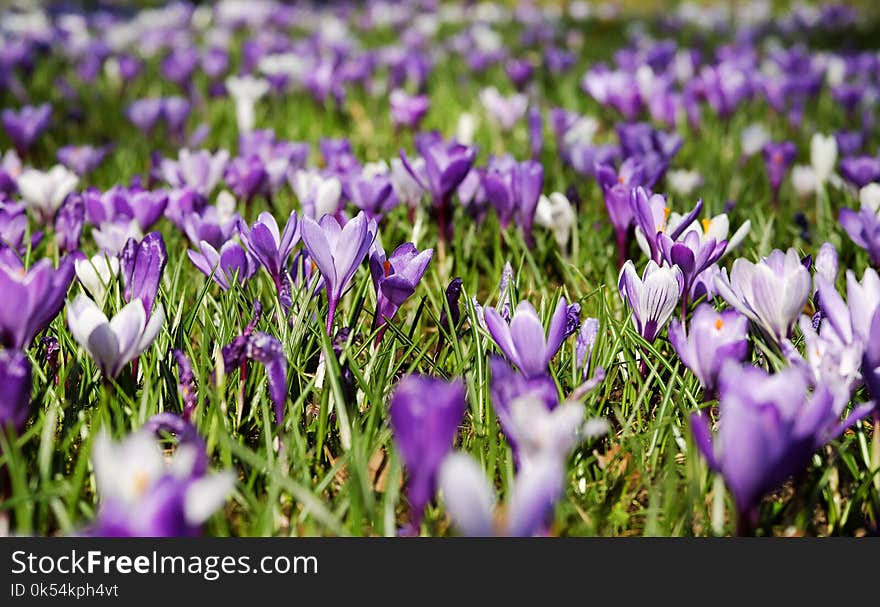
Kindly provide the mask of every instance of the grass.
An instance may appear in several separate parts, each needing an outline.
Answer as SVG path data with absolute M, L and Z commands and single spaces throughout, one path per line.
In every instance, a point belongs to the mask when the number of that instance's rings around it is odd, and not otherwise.
M 530 250 L 516 229 L 501 229 L 493 215 L 476 225 L 457 206 L 454 239 L 444 264 L 435 259 L 413 298 L 401 309 L 378 348 L 370 331 L 376 302 L 367 267 L 361 267 L 339 307 L 338 322 L 354 329 L 338 357 L 323 330 L 327 299 L 298 290 L 286 323 L 271 280 L 262 270 L 248 285 L 222 292 L 195 269 L 186 257 L 187 239 L 165 219 L 159 224 L 171 257 L 159 293 L 168 318 L 155 344 L 113 382 L 103 383 L 99 370 L 72 338 L 62 313 L 46 329 L 61 345 L 57 378 L 53 380 L 37 345 L 28 351 L 34 370 L 32 409 L 24 432 L 0 436 L 0 468 L 7 468 L 11 487 L 0 507 L 16 534 L 70 534 L 95 517 L 97 498 L 90 456 L 93 439 L 102 427 L 118 438 L 138 428 L 156 412 L 181 412 L 173 348 L 181 348 L 192 360 L 199 392 L 195 421 L 206 442 L 214 468 L 233 468 L 239 480 L 229 502 L 205 526 L 208 535 L 393 535 L 410 519 L 403 486 L 405 475 L 387 423 L 388 396 L 399 378 L 413 372 L 465 380 L 469 406 L 456 445 L 475 455 L 504 497 L 513 477 L 513 462 L 490 402 L 487 355 L 494 347 L 476 323 L 471 299 L 494 301 L 502 268 L 509 260 L 515 273 L 512 301 L 530 300 L 546 321 L 562 294 L 601 322 L 594 362 L 608 371 L 604 384 L 584 400 L 589 416 L 606 416 L 613 432 L 578 449 L 569 460 L 566 494 L 557 506 L 552 533 L 560 535 L 724 535 L 734 533 L 733 503 L 723 485 L 694 452 L 687 420 L 691 411 L 706 407 L 696 378 L 679 363 L 664 335 L 651 346 L 636 336 L 617 292 L 614 238 L 597 185 L 561 165 L 549 128 L 545 128 L 545 193 L 574 186 L 581 200 L 571 252 L 560 251 L 549 233 L 536 229 L 537 244 Z M 858 205 L 849 192 L 828 190 L 829 214 L 817 222 L 815 201 L 798 199 L 788 183 L 783 186 L 778 210 L 769 206 L 769 190 L 760 158 L 739 165 L 739 133 L 749 122 L 762 121 L 775 137 L 797 142 L 800 162 L 807 161 L 809 135 L 852 125 L 825 90 L 807 105 L 803 128 L 794 130 L 762 102 L 748 102 L 725 122 L 704 107 L 700 132 L 681 127 L 685 143 L 672 166 L 698 170 L 706 179 L 700 191 L 708 215 L 721 212 L 727 200 L 736 200 L 731 226 L 752 220 L 752 232 L 738 254 L 752 259 L 790 245 L 807 255 L 827 238 L 839 248 L 842 266 L 860 273 L 869 263 L 833 219 L 840 207 Z M 176 145 L 161 133 L 145 139 L 123 116 L 123 107 L 136 98 L 181 93 L 160 76 L 156 60 L 148 62 L 147 72 L 123 91 L 101 76 L 93 85 L 79 81 L 65 56 L 44 57 L 25 84 L 33 101 L 52 101 L 55 112 L 52 129 L 39 141 L 28 162 L 48 167 L 61 144 L 114 141 L 117 148 L 85 184 L 104 189 L 147 172 L 151 151 L 174 155 Z M 814 457 L 809 469 L 762 503 L 758 534 L 852 535 L 875 531 L 880 505 L 871 464 L 870 427 L 856 427 Z M 402 148 L 412 151 L 412 135 L 393 132 L 385 99 L 352 87 L 343 109 L 321 108 L 304 93 L 271 98 L 258 105 L 257 127 L 274 129 L 280 138 L 316 143 L 321 137 L 349 137 L 360 160 L 390 159 Z M 509 135 L 498 132 L 482 113 L 477 91 L 490 84 L 510 89 L 500 67 L 472 74 L 459 58 L 441 59 L 429 81 L 431 108 L 423 127 L 451 134 L 462 111 L 482 116 L 476 136 L 481 165 L 492 152 L 527 157 L 530 144 L 522 122 Z M 584 36 L 577 67 L 560 78 L 538 73 L 536 94 L 543 111 L 556 105 L 600 118 L 598 141 L 613 140 L 617 116 L 581 92 L 578 81 L 589 64 L 610 58 L 625 42 L 627 20 L 567 25 Z M 280 338 L 289 362 L 286 421 L 276 429 L 262 366 L 252 365 L 245 379 L 230 370 L 213 382 L 220 350 L 248 323 L 255 299 L 266 309 L 258 328 Z M 231 101 L 205 98 L 190 117 L 190 129 L 205 121 L 211 128 L 205 147 L 236 149 L 237 133 Z M 386 251 L 405 241 L 434 246 L 437 231 L 425 215 L 412 224 L 400 207 L 386 217 L 379 228 Z M 446 285 L 455 276 L 463 279 L 462 324 L 448 335 L 439 325 Z M 550 370 L 563 396 L 577 388 L 572 337 L 554 359 Z M 440 501 L 429 506 L 421 531 L 428 536 L 453 533 Z M 273 202 L 279 220 L 299 205 L 287 188 Z M 365 46 L 389 42 L 395 35 L 387 29 L 362 35 Z M 349 368 L 357 390 L 355 400 L 346 398 L 340 368 Z M 60 73 L 69 79 L 78 99 L 65 100 L 55 82 Z M 797 211 L 806 214 L 812 239 L 806 240 L 792 219 Z M 58 256 L 49 237 L 29 257 Z M 250 223 L 267 204 L 260 198 L 242 212 Z M 121 306 L 120 284 L 108 295 L 108 311 Z M 0 106 L 19 106 L 10 91 L 0 91 Z M 514 42 L 518 24 L 501 27 L 507 41 Z M 644 347 L 647 373 L 640 375 L 636 355 Z M 688 207 L 693 201 L 671 196 L 672 208 Z M 767 366 L 772 362 L 756 347 L 752 359 Z M 83 250 L 92 255 L 97 249 L 86 234 Z M 199 92 L 207 89 L 201 75 L 193 82 Z

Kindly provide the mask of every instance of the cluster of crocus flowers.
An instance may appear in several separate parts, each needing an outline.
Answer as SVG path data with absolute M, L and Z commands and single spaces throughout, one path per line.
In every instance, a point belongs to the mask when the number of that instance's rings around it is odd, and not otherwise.
M 584 406 L 576 402 L 564 402 L 551 411 L 540 400 L 526 394 L 510 403 L 511 423 L 519 439 L 521 458 L 515 480 L 509 490 L 508 498 L 500 517 L 496 511 L 496 498 L 494 489 L 477 462 L 472 456 L 458 452 L 445 457 L 439 472 L 439 483 L 445 505 L 455 525 L 462 534 L 470 536 L 531 536 L 545 531 L 552 516 L 553 508 L 565 489 L 565 465 L 568 454 L 578 443 L 605 433 L 608 428 L 606 421 L 599 419 L 584 421 Z
M 819 385 L 810 393 L 808 381 L 798 368 L 790 367 L 771 375 L 760 369 L 728 361 L 719 376 L 720 416 L 718 434 L 713 442 L 707 415 L 694 413 L 691 418 L 695 442 L 711 468 L 722 475 L 734 498 L 739 515 L 738 528 L 741 533 L 747 533 L 757 523 L 758 509 L 761 498 L 807 465 L 813 453 L 874 409 L 874 402 L 856 408 L 842 423 L 834 392 L 828 385 Z

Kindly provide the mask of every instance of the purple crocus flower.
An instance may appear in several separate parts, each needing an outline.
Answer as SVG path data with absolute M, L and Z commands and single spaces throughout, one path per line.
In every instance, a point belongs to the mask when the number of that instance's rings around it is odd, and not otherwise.
M 541 110 L 538 106 L 533 106 L 529 108 L 527 115 L 527 122 L 530 146 L 531 157 L 536 160 L 539 160 L 544 149 L 543 128 L 543 116 Z
M 748 319 L 734 310 L 716 312 L 710 304 L 703 303 L 695 309 L 687 334 L 684 325 L 676 319 L 672 320 L 668 329 L 668 337 L 683 363 L 692 371 L 708 394 L 714 395 L 717 385 L 717 379 L 723 365 L 729 360 L 740 362 L 744 359 L 748 346 Z
M 285 271 L 290 254 L 300 238 L 300 223 L 295 211 L 292 211 L 282 232 L 280 231 L 275 219 L 269 212 L 262 212 L 250 230 L 243 233 L 243 238 L 245 245 L 250 253 L 267 271 L 272 278 L 279 292 L 281 291 L 282 276 Z
M 212 278 L 224 291 L 228 290 L 234 281 L 242 284 L 252 277 L 258 267 L 249 261 L 249 257 L 244 248 L 233 240 L 229 240 L 220 248 L 219 252 L 209 243 L 203 240 L 199 244 L 199 251 L 187 250 L 188 256 L 194 265 L 204 274 Z
M 797 149 L 794 143 L 787 141 L 782 142 L 769 142 L 764 145 L 762 152 L 772 193 L 772 201 L 776 205 L 779 190 L 787 172 L 795 158 L 797 153 Z
M 425 95 L 410 95 L 400 89 L 396 89 L 390 93 L 389 99 L 392 123 L 396 129 L 405 128 L 412 130 L 417 130 L 430 106 L 429 98 Z
M 486 197 L 496 210 L 501 224 L 506 227 L 512 218 L 520 226 L 528 242 L 533 243 L 532 230 L 535 214 L 542 190 L 544 173 L 541 163 L 532 159 L 516 163 L 511 156 L 497 159 L 491 159 L 488 168 L 483 176 L 482 182 Z
M 180 442 L 172 458 L 168 458 L 148 429 L 143 429 L 118 442 L 113 442 L 105 432 L 97 436 L 92 456 L 100 501 L 100 506 L 95 523 L 86 531 L 87 535 L 106 537 L 173 537 L 198 535 L 205 520 L 225 502 L 235 483 L 233 472 L 207 473 L 204 463 L 207 459 L 202 441 L 186 440 L 180 435 Z
M 191 360 L 184 352 L 179 349 L 175 349 L 173 353 L 177 362 L 178 370 L 178 391 L 184 404 L 182 419 L 189 421 L 192 417 L 198 401 L 196 382 Z
M 169 199 L 168 193 L 161 190 L 150 191 L 142 189 L 138 186 L 127 187 L 121 186 L 116 186 L 102 193 L 95 188 L 88 189 L 83 195 L 85 204 L 86 220 L 93 225 L 99 225 L 109 222 L 125 222 L 135 220 L 142 231 L 148 230 L 161 218 L 167 207 Z
M 79 249 L 81 236 L 85 217 L 85 206 L 82 195 L 75 194 L 68 196 L 56 214 L 54 222 L 55 239 L 59 250 L 63 253 L 71 253 Z
M 179 151 L 177 160 L 163 159 L 159 167 L 163 178 L 172 188 L 190 188 L 202 196 L 208 196 L 222 179 L 229 159 L 229 152 L 222 149 L 213 154 L 207 150 L 195 150 L 183 149 Z
M 629 259 L 624 265 L 619 275 L 618 286 L 621 296 L 632 311 L 632 320 L 636 330 L 648 343 L 652 343 L 673 314 L 683 291 L 684 280 L 681 270 L 678 266 L 660 266 L 650 259 L 641 278 L 637 274 L 633 262 Z
M 154 128 L 162 116 L 163 108 L 163 100 L 158 98 L 145 98 L 133 102 L 126 110 L 126 115 L 131 122 L 144 134 L 149 134 Z
M 869 206 L 863 205 L 858 212 L 848 208 L 841 209 L 839 216 L 839 221 L 841 225 L 855 244 L 868 252 L 871 262 L 875 266 L 880 267 L 880 214 Z
M 0 115 L 0 120 L 7 135 L 14 145 L 19 155 L 23 157 L 34 142 L 48 127 L 51 119 L 52 107 L 47 102 L 38 106 L 24 106 L 18 111 L 7 108 Z
M 246 204 L 251 202 L 255 196 L 266 191 L 269 176 L 264 163 L 258 156 L 235 157 L 226 166 L 225 179 L 227 184 L 237 197 L 244 200 Z
M 675 265 L 681 269 L 684 283 L 682 298 L 682 314 L 686 312 L 690 294 L 694 285 L 702 273 L 719 260 L 726 250 L 728 244 L 726 240 L 716 241 L 712 236 L 704 237 L 698 230 L 686 230 L 683 235 L 676 241 L 662 232 L 657 234 L 657 241 L 660 246 L 663 258 L 669 265 Z
M 81 177 L 85 176 L 94 171 L 103 161 L 110 148 L 107 146 L 96 147 L 89 145 L 68 145 L 59 149 L 57 153 L 57 158 L 59 162 Z
M 327 333 L 332 335 L 332 327 L 336 309 L 343 293 L 375 240 L 376 230 L 376 223 L 368 218 L 361 212 L 342 227 L 334 216 L 325 215 L 318 223 L 308 217 L 303 218 L 302 231 L 303 242 L 311 258 L 322 275 L 326 289 L 328 300 Z
M 642 249 L 649 254 L 650 259 L 659 264 L 663 258 L 663 249 L 660 243 L 660 236 L 665 235 L 674 242 L 687 230 L 700 214 L 703 204 L 700 198 L 697 203 L 676 225 L 667 225 L 671 213 L 664 196 L 657 194 L 650 195 L 643 187 L 637 187 L 631 191 L 630 201 L 636 225 L 636 236 Z
M 868 413 L 874 407 L 873 403 L 857 407 L 842 424 L 837 413 L 832 392 L 827 386 L 819 385 L 811 394 L 804 376 L 798 368 L 790 367 L 772 375 L 754 367 L 745 367 L 731 361 L 724 366 L 719 377 L 720 418 L 718 435 L 713 442 L 707 415 L 694 413 L 691 419 L 695 442 L 711 468 L 723 475 L 726 484 L 733 495 L 739 515 L 739 533 L 747 533 L 757 522 L 757 509 L 763 495 L 781 485 L 787 477 L 798 472 L 806 466 L 813 453 Z
M 424 162 L 424 171 L 416 171 L 404 151 L 400 152 L 401 158 L 410 174 L 423 190 L 430 193 L 437 216 L 441 241 L 445 241 L 451 233 L 451 197 L 471 169 L 476 155 L 474 148 L 457 143 L 447 143 L 435 136 L 424 136 L 416 139 L 416 146 Z
M 139 298 L 142 301 L 145 313 L 149 317 L 155 300 L 158 294 L 158 289 L 168 257 L 163 237 L 159 232 L 150 232 L 139 242 L 133 239 L 128 239 L 121 253 L 120 260 L 120 269 L 124 285 L 123 298 L 127 303 Z
M 437 475 L 443 460 L 449 452 L 467 407 L 464 384 L 460 379 L 451 382 L 419 375 L 409 375 L 399 382 L 393 393 L 389 410 L 390 422 L 395 442 L 399 450 L 408 474 L 407 492 L 411 508 L 412 529 L 417 530 L 426 506 L 436 491 Z
M 0 384 L 3 388 L 0 398 L 0 428 L 4 429 L 10 426 L 18 432 L 23 428 L 27 419 L 32 385 L 31 380 L 31 367 L 26 354 L 19 350 L 6 349 L 0 351 Z
M 415 292 L 416 287 L 421 280 L 433 256 L 433 248 L 419 252 L 412 243 L 401 244 L 387 258 L 383 248 L 377 242 L 373 247 L 369 260 L 370 271 L 377 298 L 377 307 L 374 326 L 382 328 L 377 336 L 377 344 L 381 339 L 385 330 L 384 325 L 392 319 L 401 305 Z
M 493 307 L 483 310 L 487 329 L 493 340 L 508 359 L 528 378 L 532 378 L 546 375 L 549 363 L 561 346 L 565 336 L 568 307 L 564 297 L 561 297 L 551 318 L 549 328 L 546 333 L 537 312 L 529 302 L 523 301 L 518 304 L 509 325 Z
M 393 195 L 393 186 L 389 175 L 381 173 L 371 175 L 361 173 L 353 175 L 344 182 L 344 191 L 346 195 L 356 207 L 365 212 L 368 218 L 379 221 L 382 215 L 391 209 L 397 203 L 397 199 Z
M 811 293 L 811 283 L 809 271 L 802 265 L 800 258 L 794 249 L 789 249 L 786 254 L 777 249 L 757 263 L 741 258 L 735 259 L 729 277 L 725 268 L 714 280 L 719 294 L 727 303 L 747 317 L 778 343 L 787 338 L 793 326 Z
M 609 164 L 599 164 L 594 167 L 596 179 L 602 189 L 606 208 L 615 233 L 618 252 L 618 263 L 621 268 L 627 259 L 627 243 L 628 231 L 634 220 L 634 216 L 631 203 L 632 190 L 636 187 L 642 185 L 642 169 L 641 162 L 635 156 L 625 160 L 617 171 Z
M 218 249 L 227 241 L 234 236 L 236 232 L 246 230 L 240 215 L 231 208 L 219 205 L 215 206 L 207 206 L 199 212 L 184 212 L 179 225 L 192 243 L 197 246 L 203 239 Z M 221 199 L 218 195 L 218 203 Z
M 53 269 L 51 261 L 47 259 L 40 260 L 26 270 L 15 254 L 11 255 L 0 255 L 0 296 L 2 300 L 0 307 L 0 344 L 7 348 L 23 349 L 27 347 L 36 335 L 46 328 L 62 308 L 68 288 L 74 276 L 74 259 L 68 255 L 62 259 L 57 270 Z
M 880 159 L 872 156 L 854 156 L 843 158 L 839 164 L 840 174 L 842 178 L 851 183 L 859 189 L 871 183 L 880 181 Z
M 7 247 L 19 252 L 23 253 L 24 240 L 28 225 L 28 221 L 25 203 L 12 203 L 7 200 L 0 200 L 0 249 Z
M 284 407 L 287 396 L 287 360 L 279 340 L 263 332 L 256 332 L 247 340 L 246 356 L 249 360 L 254 360 L 263 364 L 266 371 L 270 398 L 274 406 L 276 425 L 280 427 L 284 420 Z
M 2 194 L 13 195 L 18 191 L 17 180 L 23 171 L 23 166 L 20 158 L 14 149 L 9 149 L 0 158 L 0 198 L 2 198 Z
M 512 59 L 505 63 L 505 70 L 506 74 L 516 89 L 522 91 L 532 79 L 535 69 L 533 64 L 529 61 L 525 59 Z
M 527 377 L 513 368 L 502 357 L 492 354 L 489 359 L 489 366 L 491 378 L 490 391 L 492 405 L 499 422 L 512 451 L 515 465 L 519 467 L 520 457 L 520 446 L 518 442 L 517 429 L 512 418 L 512 403 L 519 398 L 529 397 L 539 402 L 547 411 L 556 408 L 559 403 L 559 393 L 554 381 L 548 374 L 542 374 L 531 377 Z

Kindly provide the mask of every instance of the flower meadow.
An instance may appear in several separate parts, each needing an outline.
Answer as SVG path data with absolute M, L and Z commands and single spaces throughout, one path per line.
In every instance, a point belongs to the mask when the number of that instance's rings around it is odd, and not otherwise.
M 643 10 L 649 4 L 368 2 L 328 4 L 225 0 L 215 4 L 1 9 L 0 40 L 0 535 L 163 536 L 363 535 L 367 536 L 874 535 L 880 515 L 880 203 L 878 14 L 871 4 L 682 3 L 661 13 Z

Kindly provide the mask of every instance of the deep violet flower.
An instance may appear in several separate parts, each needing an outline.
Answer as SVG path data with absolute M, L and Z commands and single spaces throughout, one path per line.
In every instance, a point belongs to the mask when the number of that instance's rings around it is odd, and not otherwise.
M 369 259 L 370 271 L 377 298 L 377 307 L 374 324 L 375 328 L 384 325 L 392 319 L 401 305 L 415 292 L 416 287 L 421 280 L 433 256 L 433 248 L 419 252 L 412 243 L 404 243 L 399 246 L 387 257 L 380 244 L 374 244 Z M 379 341 L 384 333 L 384 328 L 377 337 Z
M 416 375 L 409 375 L 399 382 L 393 393 L 389 410 L 390 421 L 394 439 L 408 474 L 407 493 L 411 508 L 411 527 L 417 530 L 425 508 L 435 493 L 440 465 L 450 450 L 467 406 L 465 398 L 465 387 L 461 379 L 450 382 L 439 379 Z
M 0 430 L 5 429 L 10 426 L 19 432 L 27 420 L 31 391 L 31 367 L 27 356 L 23 351 L 10 349 L 0 350 L 0 383 L 3 387 L 0 397 Z
M 127 241 L 120 255 L 120 269 L 123 280 L 123 298 L 127 303 L 137 298 L 142 301 L 146 315 L 149 316 L 158 293 L 159 286 L 168 257 L 163 237 L 159 232 L 150 232 L 139 243 L 132 238 Z
M 53 269 L 51 261 L 47 259 L 40 260 L 26 270 L 15 255 L 0 255 L 0 296 L 2 300 L 0 307 L 0 344 L 7 348 L 23 349 L 28 347 L 35 336 L 46 328 L 62 308 L 68 288 L 74 276 L 74 259 L 69 256 L 64 257 L 59 264 L 58 269 Z

